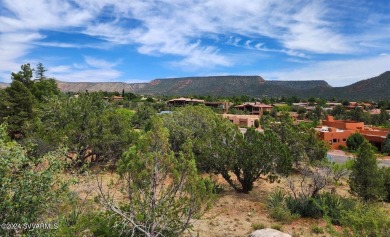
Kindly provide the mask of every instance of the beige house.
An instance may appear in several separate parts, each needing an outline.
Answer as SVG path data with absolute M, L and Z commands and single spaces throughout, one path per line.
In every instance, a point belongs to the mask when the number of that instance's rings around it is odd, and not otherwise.
M 205 102 L 204 100 L 200 100 L 191 98 L 186 98 L 182 97 L 180 98 L 172 99 L 167 102 L 167 105 L 170 106 L 180 106 L 191 105 L 204 104 Z
M 255 121 L 256 120 L 260 120 L 260 116 L 256 115 L 245 115 L 227 114 L 223 114 L 222 116 L 227 119 L 229 119 L 232 123 L 237 125 L 241 127 L 254 127 Z
M 263 115 L 264 112 L 269 112 L 272 110 L 273 106 L 271 105 L 264 104 L 257 102 L 254 102 L 250 103 L 246 103 L 241 105 L 235 106 L 236 109 L 244 111 L 248 111 L 250 115 L 259 115 L 259 116 Z
M 202 104 L 209 107 L 220 109 L 224 112 L 227 112 L 232 103 L 225 101 L 213 101 L 213 102 L 202 100 L 190 98 L 186 98 L 182 97 L 181 98 L 177 98 L 167 101 L 167 105 L 170 106 L 178 107 L 188 105 L 197 105 Z

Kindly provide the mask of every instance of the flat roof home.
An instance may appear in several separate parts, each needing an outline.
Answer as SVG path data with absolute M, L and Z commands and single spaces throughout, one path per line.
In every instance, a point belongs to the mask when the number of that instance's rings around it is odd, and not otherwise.
M 342 103 L 334 102 L 327 102 L 326 105 L 331 108 L 333 108 L 337 106 L 342 106 Z
M 221 109 L 225 114 L 227 112 L 232 104 L 233 103 L 225 101 L 221 101 L 213 102 L 207 101 L 203 103 L 205 104 L 205 106 L 216 108 L 217 108 Z
M 229 120 L 234 124 L 238 125 L 240 127 L 254 127 L 255 125 L 255 120 L 260 120 L 260 116 L 258 115 L 246 115 L 228 114 L 222 114 L 223 117 Z
M 322 120 L 322 126 L 317 128 L 317 130 L 321 139 L 330 144 L 333 149 L 337 149 L 341 146 L 346 147 L 346 142 L 348 137 L 354 133 L 359 133 L 363 135 L 371 144 L 381 150 L 383 149 L 384 142 L 388 133 L 390 133 L 390 129 L 386 129 L 369 126 L 365 126 L 364 122 L 360 122 L 344 120 L 334 120 L 333 116 L 327 116 L 326 120 Z
M 236 109 L 244 111 L 248 111 L 250 115 L 264 115 L 262 114 L 266 111 L 270 112 L 272 110 L 273 106 L 257 102 L 253 102 L 251 103 L 247 103 L 236 106 L 235 107 Z
M 182 97 L 180 98 L 172 99 L 168 101 L 167 100 L 167 105 L 170 106 L 174 106 L 178 107 L 188 105 L 193 105 L 204 104 L 204 105 L 209 107 L 218 108 L 222 109 L 223 112 L 227 112 L 232 103 L 225 101 L 213 101 L 213 102 L 202 100 L 190 98 L 186 98 Z
M 111 101 L 120 101 L 124 99 L 122 96 L 115 96 L 109 97 L 105 96 L 107 97 L 103 97 L 103 99 Z
M 180 98 L 179 98 L 168 100 L 167 105 L 170 106 L 179 106 L 192 105 L 203 104 L 206 102 L 203 100 L 196 99 L 190 98 L 186 98 L 182 97 Z
M 121 96 L 114 96 L 110 98 L 112 99 L 111 100 L 115 101 L 119 101 L 125 99 Z

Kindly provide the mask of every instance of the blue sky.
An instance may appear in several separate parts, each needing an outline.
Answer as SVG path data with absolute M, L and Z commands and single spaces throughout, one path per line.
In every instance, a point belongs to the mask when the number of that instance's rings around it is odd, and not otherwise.
M 47 75 L 63 81 L 102 81 L 145 82 L 158 78 L 219 75 L 259 75 L 268 80 L 325 80 L 333 86 L 343 86 L 390 70 L 390 0 L 338 0 L 330 1 L 312 0 L 159 0 L 36 0 L 32 1 L 18 0 L 0 0 L 0 82 L 10 82 L 10 72 L 18 71 L 22 63 L 30 63 L 34 66 L 41 61 L 48 70 Z

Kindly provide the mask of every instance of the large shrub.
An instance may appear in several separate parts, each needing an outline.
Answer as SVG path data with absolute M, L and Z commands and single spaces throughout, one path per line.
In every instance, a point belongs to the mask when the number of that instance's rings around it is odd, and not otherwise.
M 269 212 L 270 217 L 277 221 L 279 221 L 285 223 L 289 223 L 300 215 L 296 214 L 292 214 L 290 210 L 287 207 L 286 203 L 286 199 L 287 195 L 286 194 L 283 190 L 279 189 L 269 194 L 269 195 L 267 199 L 267 208 Z
M 352 210 L 354 209 L 356 205 L 356 201 L 353 199 L 349 198 L 345 198 L 335 194 L 329 193 L 323 193 L 315 198 L 314 201 L 317 206 L 321 211 L 323 215 L 327 216 L 331 220 L 332 224 L 340 225 L 342 220 L 343 212 L 347 211 Z
M 26 223 L 47 223 L 51 222 L 53 228 L 58 215 L 58 206 L 60 205 L 67 190 L 68 183 L 63 181 L 59 175 L 63 167 L 60 157 L 64 156 L 64 152 L 60 151 L 48 154 L 42 157 L 35 158 L 28 155 L 25 149 L 15 142 L 9 140 L 6 134 L 6 127 L 0 124 L 0 220 L 2 224 L 13 223 L 22 225 Z M 16 230 L 20 235 L 28 230 L 24 228 L 0 228 L 0 236 L 11 236 L 16 234 Z M 29 235 L 43 236 L 43 233 L 38 234 L 36 230 L 29 229 Z
M 108 192 L 104 192 L 100 183 L 99 187 L 101 204 L 114 216 L 121 220 L 116 223 L 122 235 L 130 236 L 181 236 L 187 229 L 191 228 L 191 224 L 194 218 L 198 217 L 203 213 L 212 194 L 213 187 L 209 182 L 205 183 L 203 179 L 198 175 L 192 150 L 192 145 L 189 140 L 183 145 L 183 149 L 176 157 L 170 147 L 168 130 L 163 128 L 161 119 L 154 117 L 152 121 L 153 129 L 144 134 L 135 145 L 125 152 L 118 165 L 118 171 L 126 199 L 121 203 L 116 202 Z
M 385 201 L 390 202 L 390 167 L 383 167 L 381 171 L 382 173 L 384 185 L 386 195 L 385 197 Z
M 385 194 L 384 185 L 374 152 L 372 146 L 365 140 L 360 147 L 356 158 L 353 162 L 349 181 L 350 188 L 350 192 L 365 201 L 374 201 L 379 200 L 383 198 Z
M 355 133 L 351 135 L 347 138 L 347 139 L 346 143 L 349 150 L 354 151 L 358 150 L 358 149 L 362 143 L 366 140 L 363 135 L 362 135 L 359 133 Z
M 286 203 L 288 208 L 291 212 L 295 214 L 299 214 L 302 217 L 308 217 L 315 218 L 317 219 L 322 217 L 323 216 L 323 212 L 319 206 L 315 204 L 315 199 L 313 198 L 302 195 L 301 195 L 296 198 L 289 195 L 286 199 Z
M 292 165 L 292 161 L 289 149 L 273 131 L 267 129 L 264 133 L 260 133 L 253 128 L 249 128 L 243 137 L 237 126 L 221 116 L 216 114 L 210 109 L 198 106 L 188 106 L 177 110 L 172 115 L 163 117 L 165 126 L 169 129 L 170 135 L 169 139 L 172 150 L 177 154 L 181 149 L 186 140 L 191 140 L 193 144 L 193 150 L 198 167 L 205 171 L 220 174 L 227 182 L 232 187 L 239 192 L 247 193 L 252 190 L 254 182 L 261 176 L 267 176 L 272 182 L 280 175 L 288 175 Z
M 281 205 L 275 204 L 278 202 L 285 206 L 285 210 L 286 209 L 295 216 L 298 215 L 302 217 L 307 217 L 319 219 L 325 216 L 329 218 L 332 223 L 333 224 L 341 225 L 342 216 L 345 211 L 353 210 L 356 205 L 356 201 L 352 199 L 342 197 L 338 195 L 326 192 L 312 197 L 301 195 L 297 197 L 289 196 L 282 196 L 274 195 L 278 193 L 273 193 L 268 200 L 268 205 L 274 207 L 278 207 Z
M 345 236 L 373 236 L 371 237 L 380 236 L 390 236 L 390 219 L 387 213 L 382 210 L 378 206 L 374 205 L 362 204 L 358 204 L 355 208 L 343 211 L 342 213 L 340 223 L 345 227 L 344 232 Z

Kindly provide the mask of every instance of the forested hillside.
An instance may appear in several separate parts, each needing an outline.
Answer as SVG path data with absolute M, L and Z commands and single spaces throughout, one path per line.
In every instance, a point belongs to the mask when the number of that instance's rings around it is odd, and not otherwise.
M 390 95 L 389 91 L 390 85 L 390 71 L 387 71 L 376 77 L 359 81 L 353 84 L 343 87 L 320 87 L 313 90 L 306 90 L 302 92 L 302 96 L 308 97 L 313 96 L 325 98 L 332 98 L 348 100 L 390 100 Z
M 368 79 L 362 80 L 351 85 L 343 87 L 332 87 L 326 82 L 321 80 L 299 81 L 281 81 L 265 80 L 259 76 L 221 76 L 156 79 L 148 83 L 99 82 L 71 82 L 57 81 L 59 89 L 64 92 L 96 91 L 119 92 L 125 91 L 138 94 L 151 95 L 190 96 L 198 95 L 207 96 L 235 96 L 246 95 L 256 97 L 279 97 L 283 96 L 287 97 L 296 96 L 301 98 L 318 97 L 326 99 L 331 98 L 349 100 L 390 100 L 390 93 L 387 92 L 390 87 L 390 72 L 388 71 L 378 76 Z M 9 85 L 4 83 L 0 83 L 0 88 Z
M 136 91 L 145 86 L 148 83 L 135 83 L 131 84 L 122 82 L 71 82 L 57 81 L 58 86 L 61 91 L 66 92 L 73 92 L 86 91 L 95 92 L 99 91 L 116 92 L 120 92 L 123 90 L 130 92 Z

